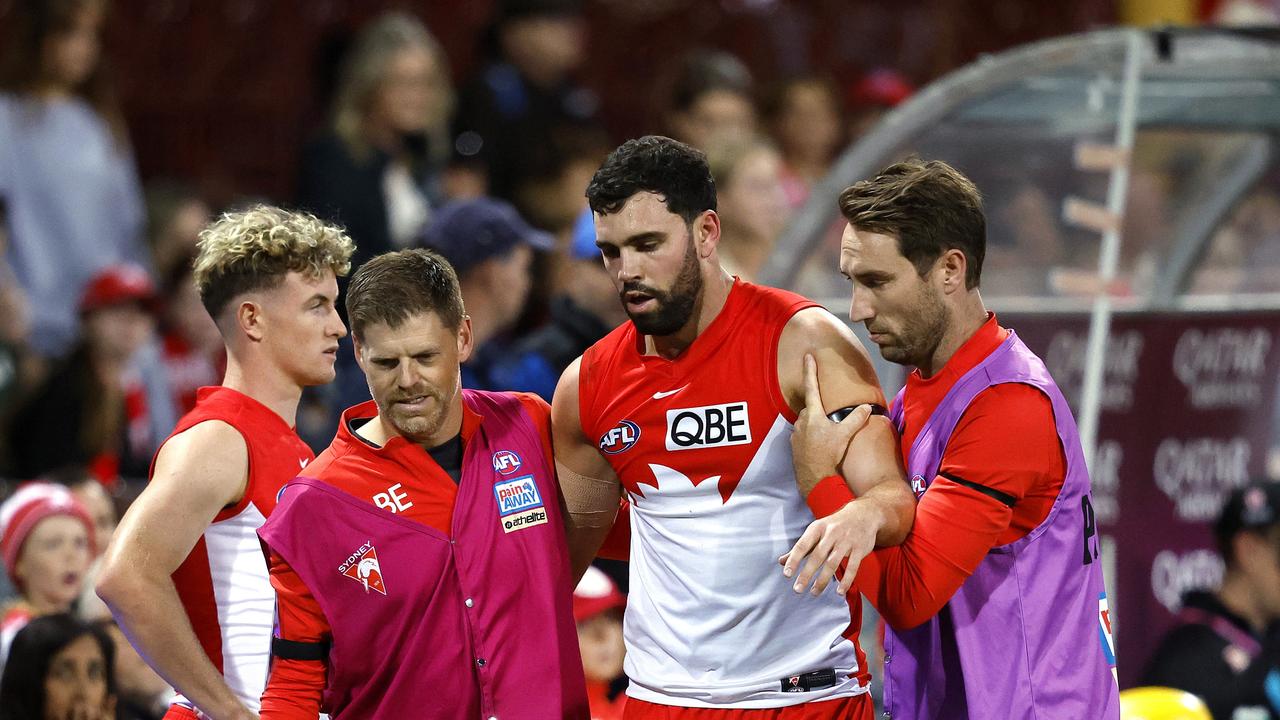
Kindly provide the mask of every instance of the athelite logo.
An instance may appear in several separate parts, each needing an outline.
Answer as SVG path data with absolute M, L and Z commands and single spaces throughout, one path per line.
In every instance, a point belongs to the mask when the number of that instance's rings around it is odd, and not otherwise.
M 505 533 L 548 523 L 547 515 L 544 503 L 532 474 L 495 483 L 494 494 L 498 505 L 500 521 Z
M 492 460 L 492 464 L 495 471 L 503 475 L 509 475 L 519 470 L 522 465 L 520 457 L 514 452 L 507 450 L 500 450 L 493 455 Z
M 342 563 L 338 566 L 338 571 L 345 576 L 363 585 L 366 594 L 372 589 L 385 596 L 386 591 L 375 548 L 370 540 L 363 544 Z
M 641 429 L 635 422 L 623 419 L 617 425 L 602 435 L 598 445 L 601 452 L 608 454 L 618 454 L 628 450 L 635 445 L 641 434 Z

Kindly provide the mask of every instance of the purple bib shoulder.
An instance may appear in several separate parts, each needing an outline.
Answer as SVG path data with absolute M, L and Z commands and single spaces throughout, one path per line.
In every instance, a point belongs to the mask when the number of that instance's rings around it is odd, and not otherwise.
M 907 457 L 907 475 L 930 484 L 937 474 L 948 440 L 971 401 L 986 388 L 1003 383 L 1022 383 L 1038 388 L 1050 399 L 1068 467 L 1064 484 L 1046 519 L 1021 540 L 992 549 L 939 614 L 920 627 L 901 632 L 887 629 L 885 641 L 885 717 L 894 720 L 1117 720 L 1119 706 L 1108 614 L 1090 497 L 1090 481 L 1074 419 L 1067 402 L 1040 359 L 1011 331 L 1007 340 L 956 383 L 921 430 Z M 890 415 L 901 431 L 903 397 L 900 392 Z

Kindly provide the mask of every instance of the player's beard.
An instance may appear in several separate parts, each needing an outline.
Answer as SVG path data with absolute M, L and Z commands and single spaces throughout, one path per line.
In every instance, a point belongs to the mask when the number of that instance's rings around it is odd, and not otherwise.
M 628 309 L 627 314 L 639 332 L 645 335 L 666 336 L 676 333 L 688 323 L 703 287 L 702 277 L 694 244 L 690 238 L 682 266 L 670 290 L 664 291 L 637 283 L 625 283 L 619 297 L 626 309 L 625 297 L 627 292 L 641 292 L 655 299 L 655 309 L 647 312 L 634 314 Z
M 948 321 L 946 307 L 933 289 L 925 283 L 921 283 L 920 291 L 908 314 L 904 315 L 894 328 L 881 325 L 885 319 L 877 316 L 867 323 L 867 331 L 888 337 L 878 347 L 885 360 L 899 364 L 916 367 L 925 367 L 936 350 L 945 332 Z

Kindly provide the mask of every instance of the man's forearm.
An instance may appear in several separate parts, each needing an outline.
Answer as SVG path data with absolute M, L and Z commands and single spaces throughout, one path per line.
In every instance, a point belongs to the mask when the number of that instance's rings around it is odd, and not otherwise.
M 98 586 L 98 593 L 110 608 L 117 622 L 131 643 L 158 674 L 206 715 L 216 720 L 238 720 L 256 717 L 237 698 L 200 645 L 171 579 L 151 580 L 134 577 L 104 577 Z
M 904 541 L 912 527 L 914 520 L 915 503 L 908 489 L 891 479 L 871 487 L 861 496 L 856 496 L 850 482 L 841 476 L 833 475 L 818 483 L 806 497 L 806 501 L 816 517 L 820 518 L 832 515 L 850 502 L 860 503 L 864 511 L 870 513 L 872 523 L 876 528 L 876 547 L 885 547 L 899 544 Z
M 876 547 L 884 547 L 899 544 L 905 540 L 913 524 L 915 503 L 907 489 L 895 487 L 895 481 L 888 481 L 877 485 L 868 490 L 865 494 L 853 501 L 872 504 L 882 519 L 876 537 Z
M 566 530 L 572 573 L 572 578 L 575 585 L 581 578 L 596 556 L 610 530 L 610 525 L 601 526 L 593 525 L 577 525 L 571 520 L 566 518 Z

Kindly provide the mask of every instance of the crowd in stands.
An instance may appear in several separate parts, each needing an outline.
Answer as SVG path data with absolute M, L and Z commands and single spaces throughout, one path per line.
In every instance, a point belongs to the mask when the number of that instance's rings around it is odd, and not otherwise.
M 0 717 L 159 717 L 169 690 L 132 649 L 92 590 L 96 567 L 121 513 L 145 482 L 153 453 L 204 386 L 219 384 L 225 363 L 220 335 L 195 292 L 191 268 L 200 230 L 221 211 L 200 194 L 198 178 L 140 178 L 124 114 L 113 92 L 103 39 L 107 2 L 22 2 L 10 15 L 0 53 L 0 485 L 0 530 L 6 572 L 0 582 L 0 657 L 22 657 L 4 676 Z M 560 373 L 580 353 L 626 318 L 600 259 L 583 189 L 616 140 L 601 123 L 600 100 L 575 78 L 585 59 L 583 8 L 576 2 L 499 2 L 486 41 L 487 61 L 456 87 L 440 42 L 414 15 L 390 11 L 364 24 L 346 49 L 320 132 L 302 137 L 295 197 L 264 198 L 344 226 L 357 245 L 353 266 L 389 250 L 425 245 L 445 255 L 458 272 L 478 351 L 463 368 L 464 387 L 532 391 L 550 400 Z M 745 279 L 757 273 L 787 220 L 848 138 L 841 95 L 829 79 L 807 74 L 772 88 L 760 87 L 740 60 L 719 50 L 690 54 L 672 88 L 662 131 L 698 147 L 709 155 L 723 203 L 726 263 Z M 298 432 L 318 450 L 329 443 L 342 410 L 369 397 L 346 338 L 335 382 L 304 397 Z M 599 693 L 618 694 L 606 681 L 620 674 L 620 591 L 605 576 L 595 576 L 581 619 L 600 643 Z M 63 695 L 45 677 L 71 678 Z

